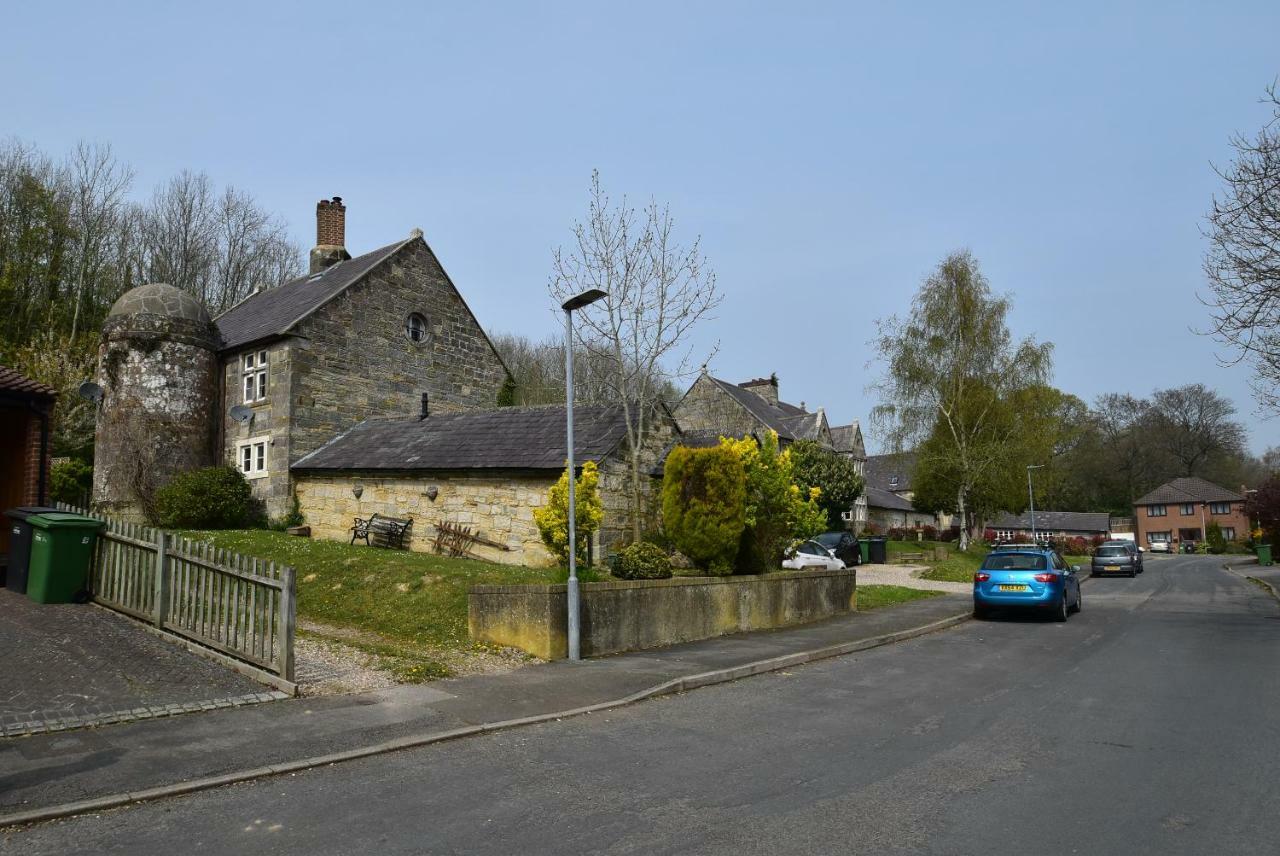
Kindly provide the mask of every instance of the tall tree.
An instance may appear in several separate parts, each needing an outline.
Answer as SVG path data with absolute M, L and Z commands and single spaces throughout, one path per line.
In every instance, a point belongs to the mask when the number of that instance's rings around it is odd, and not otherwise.
M 719 305 L 722 298 L 717 289 L 715 275 L 701 251 L 699 238 L 686 245 L 680 242 L 669 209 L 652 201 L 638 212 L 624 198 L 615 205 L 603 190 L 598 172 L 592 172 L 587 219 L 574 225 L 572 245 L 555 250 L 549 292 L 558 304 L 589 289 L 602 289 L 608 296 L 578 312 L 586 349 L 604 360 L 600 380 L 624 409 L 630 466 L 633 539 L 640 539 L 643 514 L 643 443 L 664 390 L 662 379 L 680 378 L 691 374 L 690 331 Z
M 1170 457 L 1177 467 L 1177 476 L 1208 476 L 1211 465 L 1225 458 L 1244 456 L 1246 435 L 1243 425 L 1234 420 L 1235 408 L 1225 397 L 1198 383 L 1156 392 L 1148 417 L 1149 427 L 1148 440 Z
M 1280 408 L 1280 195 L 1280 93 L 1273 82 L 1262 100 L 1272 114 L 1255 136 L 1236 135 L 1230 140 L 1236 156 L 1227 168 L 1215 168 L 1224 185 L 1222 195 L 1214 197 L 1205 232 L 1209 244 L 1203 263 L 1211 294 L 1207 301 L 1213 308 L 1211 334 L 1234 350 L 1237 360 L 1249 361 L 1254 369 L 1254 387 L 1261 407 L 1274 411 Z
M 1006 456 L 1001 447 L 1014 437 L 1019 427 L 1007 410 L 1012 395 L 1049 379 L 1052 346 L 1027 339 L 1015 344 L 1005 322 L 1011 304 L 1007 298 L 994 295 L 975 258 L 967 250 L 948 255 L 922 285 L 905 320 L 894 317 L 880 323 L 876 345 L 886 370 L 876 387 L 883 402 L 873 410 L 873 422 L 894 452 L 919 445 L 931 437 L 939 438 L 932 454 L 953 473 L 955 508 L 962 521 L 961 548 L 969 542 L 969 499 L 975 489 L 998 468 Z

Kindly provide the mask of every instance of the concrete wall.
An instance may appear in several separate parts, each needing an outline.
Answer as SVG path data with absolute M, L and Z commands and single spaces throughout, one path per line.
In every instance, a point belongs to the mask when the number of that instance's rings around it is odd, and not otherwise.
M 804 571 L 718 578 L 679 578 L 666 580 L 587 583 L 581 586 L 582 619 L 581 642 L 583 655 L 595 656 L 656 647 L 739 632 L 776 628 L 808 623 L 856 609 L 856 569 L 837 571 Z M 566 585 L 519 585 L 515 586 L 473 586 L 469 592 L 469 631 L 473 641 L 518 647 L 546 660 L 567 657 Z

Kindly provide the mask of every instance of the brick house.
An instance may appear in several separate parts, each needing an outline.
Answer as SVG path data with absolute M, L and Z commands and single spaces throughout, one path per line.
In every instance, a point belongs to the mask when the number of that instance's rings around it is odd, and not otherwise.
M 57 394 L 53 388 L 32 380 L 9 368 L 0 365 L 0 511 L 19 506 L 43 505 L 47 503 L 50 469 L 50 443 L 52 413 Z M 9 547 L 10 526 L 2 526 L 0 530 L 0 564 L 6 564 Z
M 363 420 L 373 417 L 414 417 L 426 401 L 436 414 L 494 408 L 508 372 L 492 343 L 419 230 L 400 240 L 354 258 L 345 249 L 345 207 L 338 197 L 317 204 L 317 244 L 310 254 L 310 273 L 275 287 L 260 289 L 211 321 L 195 299 L 165 285 L 145 285 L 121 297 L 104 332 L 104 357 L 99 375 L 109 395 L 99 417 L 96 473 L 128 468 L 131 445 L 101 441 L 122 434 L 152 433 L 145 445 L 172 459 L 178 452 L 155 431 L 124 431 L 128 408 L 112 406 L 115 399 L 158 388 L 168 392 L 140 402 L 152 424 L 167 426 L 180 422 L 192 438 L 183 452 L 192 464 L 224 462 L 240 469 L 272 518 L 288 515 L 294 502 L 290 465 Z M 142 512 L 140 491 L 125 488 L 123 479 L 96 479 L 94 506 L 137 518 Z M 128 383 L 112 384 L 106 375 L 112 366 L 125 367 Z M 172 474 L 159 459 L 160 483 Z
M 1180 542 L 1196 543 L 1204 539 L 1207 525 L 1212 521 L 1218 522 L 1227 541 L 1249 536 L 1250 523 L 1244 507 L 1245 496 L 1199 478 L 1189 477 L 1175 479 L 1158 487 L 1135 501 L 1137 543 L 1147 547 L 1158 542 L 1169 543 L 1174 550 Z
M 383 515 L 415 518 L 408 546 L 414 550 L 432 550 L 434 524 L 445 521 L 470 527 L 482 540 L 473 545 L 472 554 L 496 562 L 539 565 L 551 563 L 533 519 L 533 510 L 545 504 L 548 491 L 565 469 L 566 416 L 564 406 L 509 407 L 483 412 L 426 415 L 421 419 L 365 420 L 291 466 L 300 507 L 315 536 L 345 540 L 355 516 Z M 604 520 L 593 541 L 595 555 L 602 556 L 631 541 L 630 460 L 621 405 L 575 406 L 575 463 L 597 462 Z M 663 453 L 678 436 L 675 420 L 664 406 L 659 406 L 641 452 L 646 491 L 642 513 L 652 514 Z
M 674 414 L 680 429 L 691 442 L 706 442 L 705 438 L 759 436 L 768 431 L 777 433 L 781 449 L 799 440 L 811 440 L 836 453 L 853 460 L 860 476 L 864 474 L 866 457 L 862 433 L 858 421 L 842 426 L 830 426 L 823 406 L 810 413 L 803 402 L 798 406 L 780 399 L 777 374 L 736 384 L 713 377 L 704 370 L 675 407 Z M 861 497 L 850 511 L 855 520 L 866 520 L 865 498 Z

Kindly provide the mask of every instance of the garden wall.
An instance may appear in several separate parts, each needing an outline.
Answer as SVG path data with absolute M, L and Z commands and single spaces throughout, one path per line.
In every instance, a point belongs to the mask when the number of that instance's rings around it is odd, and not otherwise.
M 749 576 L 587 583 L 581 584 L 581 648 L 585 657 L 645 649 L 739 632 L 778 628 L 812 622 L 856 609 L 856 569 L 836 571 L 798 571 Z M 474 641 L 517 647 L 547 660 L 567 657 L 567 585 L 473 586 L 469 591 L 469 634 Z

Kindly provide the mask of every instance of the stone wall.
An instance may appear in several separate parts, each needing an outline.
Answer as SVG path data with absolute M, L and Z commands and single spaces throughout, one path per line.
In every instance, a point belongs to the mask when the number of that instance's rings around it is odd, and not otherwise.
M 676 407 L 674 416 L 683 432 L 717 431 L 726 436 L 742 437 L 762 429 L 761 424 L 739 403 L 720 388 L 704 373 L 695 382 Z
M 751 576 L 587 583 L 581 585 L 581 647 L 584 655 L 595 656 L 656 647 L 739 632 L 777 628 L 812 622 L 856 609 L 856 569 L 836 571 L 800 571 Z M 566 585 L 519 585 L 515 586 L 472 586 L 468 598 L 469 633 L 474 641 L 518 647 L 546 660 L 567 657 Z
M 554 562 L 542 543 L 533 518 L 533 510 L 545 504 L 547 494 L 557 474 L 476 476 L 445 473 L 381 474 L 321 474 L 296 473 L 295 488 L 303 515 L 314 537 L 349 540 L 354 517 L 368 518 L 375 513 L 391 517 L 415 519 L 407 545 L 412 551 L 432 551 L 436 523 L 442 520 L 470 527 L 474 533 L 501 546 L 477 544 L 472 551 L 475 557 L 502 563 L 544 566 Z M 359 482 L 362 494 L 357 500 L 352 489 Z M 434 488 L 437 494 L 433 501 L 428 494 Z
M 599 464 L 599 484 L 604 515 L 602 526 L 595 539 L 594 554 L 601 559 L 633 541 L 630 447 L 624 442 L 621 447 Z M 676 436 L 676 424 L 663 412 L 653 421 L 641 448 L 640 464 L 641 482 L 641 533 L 656 529 L 661 517 L 661 480 L 651 475 Z
M 169 482 L 175 474 L 214 464 L 214 411 L 217 400 L 217 357 L 213 347 L 213 332 L 208 322 L 152 314 L 114 315 L 107 320 L 99 350 L 97 381 L 104 391 L 97 422 L 93 495 L 94 509 L 130 521 L 143 522 L 155 490 Z
M 491 344 L 429 247 L 419 238 L 411 241 L 360 281 L 297 325 L 298 336 L 293 354 L 292 429 L 289 447 L 290 460 L 294 462 L 357 423 L 369 417 L 413 417 L 419 413 L 422 392 L 428 394 L 432 411 L 440 412 L 494 408 L 506 371 Z M 426 317 L 429 334 L 423 342 L 413 342 L 404 334 L 407 317 L 416 311 Z
M 223 406 L 219 415 L 222 427 L 222 455 L 225 463 L 239 469 L 238 448 L 245 442 L 266 437 L 268 444 L 266 452 L 267 476 L 247 475 L 255 497 L 262 501 L 269 517 L 282 518 L 292 510 L 292 492 L 289 467 L 292 462 L 290 454 L 290 427 L 294 370 L 293 357 L 295 339 L 285 339 L 223 355 L 221 367 L 223 398 Z M 246 354 L 257 354 L 266 351 L 268 376 L 267 396 L 264 400 L 245 401 L 243 359 Z M 240 423 L 229 417 L 230 407 L 243 403 L 254 412 L 251 423 Z

